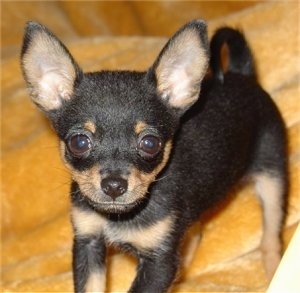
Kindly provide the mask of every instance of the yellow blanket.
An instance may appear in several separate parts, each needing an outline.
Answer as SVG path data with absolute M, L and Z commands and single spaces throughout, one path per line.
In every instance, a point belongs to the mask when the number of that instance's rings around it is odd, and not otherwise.
M 8 44 L 3 50 L 1 95 L 2 105 L 2 289 L 7 292 L 24 291 L 28 292 L 47 291 L 65 292 L 72 291 L 71 256 L 72 233 L 69 218 L 69 175 L 60 161 L 56 138 L 45 118 L 30 102 L 19 67 L 19 47 L 9 45 L 9 38 L 13 38 L 15 23 L 10 23 L 11 35 L 7 34 L 3 42 Z M 244 31 L 254 52 L 260 81 L 264 88 L 270 93 L 281 110 L 287 126 L 289 141 L 290 176 L 291 180 L 287 220 L 284 233 L 286 247 L 300 218 L 299 175 L 300 147 L 299 48 L 297 43 L 299 36 L 299 8 L 297 2 L 262 2 L 223 16 L 211 17 L 208 22 L 210 36 L 217 27 L 225 24 L 240 28 Z M 248 186 L 235 191 L 230 201 L 221 209 L 213 210 L 202 224 L 202 236 L 190 265 L 183 270 L 180 280 L 174 285 L 174 292 L 265 291 L 268 286 L 260 257 L 259 244 L 261 232 L 261 211 L 252 187 Z M 87 71 L 103 69 L 125 69 L 144 70 L 151 64 L 167 39 L 160 37 L 90 37 L 80 38 L 71 32 L 66 43 L 81 66 Z M 108 261 L 108 291 L 123 292 L 129 287 L 135 273 L 135 259 L 111 249 Z M 59 26 L 49 10 L 49 18 L 53 18 L 54 28 Z M 17 13 L 12 10 L 6 13 Z

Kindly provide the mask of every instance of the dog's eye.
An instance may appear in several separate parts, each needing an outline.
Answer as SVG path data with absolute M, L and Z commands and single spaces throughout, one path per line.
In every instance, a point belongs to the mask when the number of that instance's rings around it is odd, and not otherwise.
M 71 136 L 68 141 L 68 147 L 73 156 L 78 157 L 80 157 L 79 158 L 83 156 L 92 148 L 92 144 L 90 139 L 87 135 L 83 134 L 75 134 Z
M 162 144 L 160 138 L 156 136 L 152 135 L 144 135 L 140 140 L 138 145 L 138 149 L 139 153 L 143 158 L 147 159 L 151 159 L 155 157 L 161 150 Z

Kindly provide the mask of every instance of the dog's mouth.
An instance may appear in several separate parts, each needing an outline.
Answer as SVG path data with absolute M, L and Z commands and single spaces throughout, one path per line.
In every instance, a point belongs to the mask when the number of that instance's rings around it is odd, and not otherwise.
M 89 203 L 93 206 L 94 209 L 102 213 L 111 214 L 122 214 L 129 213 L 138 208 L 144 200 L 142 199 L 137 200 L 133 202 L 124 203 L 120 203 L 115 201 L 97 202 L 89 200 L 88 198 Z

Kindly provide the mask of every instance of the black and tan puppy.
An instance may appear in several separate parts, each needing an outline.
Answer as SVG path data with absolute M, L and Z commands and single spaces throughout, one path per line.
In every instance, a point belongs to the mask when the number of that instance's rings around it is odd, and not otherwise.
M 203 212 L 223 198 L 231 187 L 245 177 L 253 179 L 263 208 L 264 226 L 262 244 L 267 270 L 272 273 L 279 262 L 281 250 L 281 228 L 284 217 L 285 197 L 287 190 L 285 131 L 279 112 L 270 98 L 256 82 L 251 54 L 242 34 L 229 28 L 220 29 L 214 36 L 211 45 L 211 60 L 205 22 L 201 21 L 192 21 L 179 30 L 168 42 L 148 72 L 106 71 L 83 73 L 65 46 L 45 27 L 35 22 L 29 22 L 26 28 L 21 57 L 22 68 L 33 101 L 49 118 L 59 138 L 62 159 L 72 174 L 71 198 L 72 202 L 72 221 L 74 229 L 73 264 L 75 292 L 105 291 L 105 262 L 106 246 L 112 244 L 133 254 L 138 258 L 137 274 L 129 292 L 165 292 L 172 287 L 180 262 L 180 245 L 186 230 Z M 225 44 L 228 50 L 228 65 L 224 71 L 221 61 L 221 48 Z M 210 61 L 212 75 L 204 79 Z

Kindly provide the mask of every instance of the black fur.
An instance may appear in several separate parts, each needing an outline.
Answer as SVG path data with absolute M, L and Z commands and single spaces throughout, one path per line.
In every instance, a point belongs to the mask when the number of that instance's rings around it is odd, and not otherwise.
M 255 64 L 254 63 L 252 54 L 250 49 L 242 33 L 229 27 L 225 27 L 219 30 L 212 38 L 210 46 L 211 50 L 211 57 L 210 64 L 214 74 L 212 74 L 222 82 L 224 75 L 221 64 L 222 62 L 220 53 L 222 46 L 227 45 L 229 50 L 228 55 L 229 53 L 228 59 L 229 57 L 228 71 L 233 72 L 251 77 L 256 78 Z
M 73 266 L 76 292 L 84 292 L 91 271 L 99 269 L 104 270 L 106 244 L 113 238 L 108 231 L 118 229 L 131 231 L 133 229 L 146 230 L 167 217 L 172 218 L 172 227 L 165 237 L 150 249 L 142 249 L 132 241 L 116 240 L 114 244 L 137 256 L 139 261 L 136 277 L 129 292 L 165 292 L 170 288 L 176 276 L 180 262 L 180 244 L 186 230 L 202 213 L 225 197 L 230 188 L 242 178 L 263 172 L 279 178 L 283 185 L 282 197 L 278 204 L 284 205 L 287 186 L 287 171 L 285 129 L 279 112 L 267 93 L 256 83 L 253 60 L 250 50 L 242 34 L 232 29 L 226 28 L 218 30 L 211 41 L 211 66 L 214 77 L 202 80 L 200 97 L 191 108 L 171 106 L 170 96 L 165 100 L 158 89 L 160 80 L 159 65 L 166 52 L 173 52 L 174 43 L 186 32 L 192 33 L 196 30 L 199 34 L 198 42 L 208 56 L 206 29 L 203 23 L 195 21 L 186 25 L 171 39 L 154 64 L 147 72 L 107 71 L 83 74 L 72 58 L 76 73 L 73 92 L 70 99 L 62 99 L 59 107 L 49 109 L 41 107 L 50 119 L 59 138 L 65 145 L 64 159 L 68 165 L 82 174 L 99 163 L 101 178 L 121 178 L 130 178 L 132 166 L 142 174 L 151 175 L 165 160 L 163 151 L 171 140 L 172 149 L 168 160 L 149 185 L 145 193 L 132 203 L 120 192 L 114 202 L 106 195 L 95 193 L 96 200 L 84 193 L 75 178 L 72 184 L 71 196 L 72 206 L 90 214 L 97 214 L 101 219 L 105 219 L 107 230 L 91 235 L 81 235 L 73 221 L 75 234 L 73 253 Z M 26 81 L 30 73 L 24 60 L 30 49 L 35 34 L 41 31 L 52 38 L 56 39 L 45 27 L 31 22 L 27 27 L 22 53 L 22 66 Z M 159 141 L 163 150 L 150 159 L 143 157 L 138 150 L 138 145 L 144 135 L 154 135 Z M 91 145 L 90 149 L 81 156 L 75 156 L 70 149 L 70 138 L 78 134 L 83 135 Z M 226 73 L 221 70 L 220 48 L 225 42 L 229 48 L 229 65 Z M 139 134 L 133 131 L 138 121 L 144 121 L 148 127 Z M 85 121 L 91 121 L 97 126 L 94 133 L 84 127 Z M 71 56 L 63 45 L 64 54 Z M 39 105 L 40 97 L 34 101 Z M 189 49 L 185 51 L 188 57 Z

